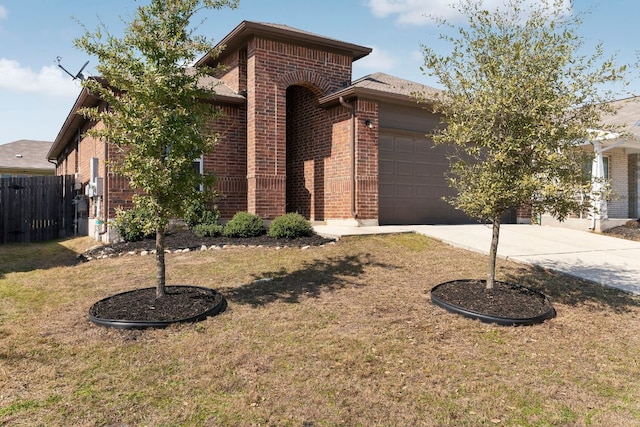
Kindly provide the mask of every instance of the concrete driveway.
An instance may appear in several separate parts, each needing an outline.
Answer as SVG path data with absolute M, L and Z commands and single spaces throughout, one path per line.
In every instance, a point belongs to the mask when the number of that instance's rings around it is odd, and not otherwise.
M 640 243 L 589 232 L 556 227 L 504 224 L 501 228 L 500 242 L 498 248 L 498 256 L 515 261 L 551 269 L 640 295 Z M 442 241 L 457 247 L 488 254 L 491 238 L 491 227 L 487 225 L 420 225 L 416 226 L 342 227 L 318 226 L 314 227 L 319 234 L 339 236 L 359 234 L 373 234 L 403 232 L 416 232 Z

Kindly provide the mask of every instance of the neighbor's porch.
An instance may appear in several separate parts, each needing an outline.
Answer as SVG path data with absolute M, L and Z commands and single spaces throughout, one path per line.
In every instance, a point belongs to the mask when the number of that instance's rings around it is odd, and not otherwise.
M 594 185 L 594 193 L 600 192 L 604 181 L 609 184 L 609 193 L 606 197 L 594 196 L 593 209 L 580 213 L 573 217 L 560 222 L 549 215 L 544 215 L 540 218 L 540 222 L 545 225 L 559 226 L 584 230 L 602 231 L 625 224 L 628 220 L 634 220 L 640 218 L 640 141 L 634 138 L 625 138 L 618 134 L 600 132 L 596 138 L 584 144 L 585 149 L 594 150 L 594 157 L 591 169 L 591 174 Z

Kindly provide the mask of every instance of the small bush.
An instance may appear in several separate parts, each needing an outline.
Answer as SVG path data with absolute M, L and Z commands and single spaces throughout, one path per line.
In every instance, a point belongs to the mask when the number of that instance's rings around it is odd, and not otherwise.
M 253 237 L 261 235 L 266 231 L 262 220 L 259 216 L 248 212 L 237 212 L 224 228 L 223 234 L 228 237 Z
M 220 214 L 216 205 L 209 209 L 204 201 L 199 201 L 188 206 L 185 211 L 184 219 L 187 226 L 191 229 L 195 229 L 196 226 L 201 224 L 208 225 L 217 225 L 219 220 Z
M 268 231 L 269 237 L 276 238 L 295 238 L 313 235 L 313 229 L 309 221 L 301 215 L 297 213 L 288 213 L 288 214 L 277 217 L 272 222 Z
M 138 241 L 153 237 L 155 235 L 155 231 L 153 228 L 152 218 L 151 214 L 146 211 L 142 208 L 136 206 L 130 209 L 117 211 L 114 225 L 120 237 L 128 242 Z
M 636 229 L 640 228 L 640 219 L 636 220 L 630 220 L 625 223 L 625 226 L 632 229 Z
M 192 229 L 195 234 L 201 237 L 216 237 L 221 235 L 223 231 L 224 226 L 217 224 L 197 224 Z

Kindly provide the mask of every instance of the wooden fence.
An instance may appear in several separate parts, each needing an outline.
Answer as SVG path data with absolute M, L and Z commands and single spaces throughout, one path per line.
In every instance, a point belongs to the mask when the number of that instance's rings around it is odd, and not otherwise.
M 74 227 L 74 213 L 73 196 L 74 176 L 45 176 L 23 177 L 0 178 L 0 244 L 18 242 L 26 243 L 49 240 L 72 235 Z

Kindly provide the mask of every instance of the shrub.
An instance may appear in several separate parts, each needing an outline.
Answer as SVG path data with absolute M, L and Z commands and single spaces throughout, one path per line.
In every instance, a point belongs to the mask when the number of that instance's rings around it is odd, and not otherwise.
M 636 229 L 640 228 L 640 219 L 636 220 L 630 220 L 625 223 L 625 226 L 632 229 Z
M 116 214 L 114 225 L 120 237 L 126 241 L 129 242 L 139 241 L 148 238 L 153 237 L 155 233 L 152 223 L 152 218 L 151 214 L 142 208 L 137 206 L 133 207 L 133 208 L 125 210 L 119 209 Z
M 246 212 L 237 212 L 224 228 L 223 234 L 228 237 L 253 237 L 261 235 L 265 233 L 265 228 L 262 219 L 257 215 Z
M 268 231 L 269 237 L 276 238 L 294 238 L 313 235 L 313 229 L 309 221 L 301 215 L 297 213 L 288 213 L 288 214 L 277 217 L 272 222 Z
M 223 231 L 223 226 L 219 224 L 197 224 L 192 229 L 195 234 L 201 237 L 216 237 L 221 235 Z
M 185 210 L 184 220 L 186 224 L 190 229 L 194 229 L 198 225 L 217 225 L 219 220 L 220 215 L 216 205 L 211 208 L 207 208 L 205 200 L 201 200 L 196 203 L 189 205 Z

